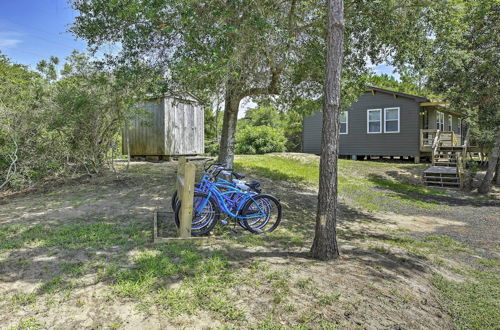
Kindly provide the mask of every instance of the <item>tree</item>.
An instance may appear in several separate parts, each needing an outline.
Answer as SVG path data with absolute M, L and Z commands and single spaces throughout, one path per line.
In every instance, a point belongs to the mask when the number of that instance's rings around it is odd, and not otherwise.
M 339 254 L 336 236 L 337 196 L 338 181 L 337 176 L 339 132 L 339 121 L 341 105 L 341 79 L 343 52 L 343 43 L 345 23 L 343 13 L 343 0 L 328 0 L 328 29 L 326 62 L 323 119 L 321 147 L 320 174 L 315 234 L 311 251 L 314 258 L 325 260 L 336 258 Z
M 493 0 L 479 0 L 477 1 L 461 1 L 457 3 L 453 1 L 446 1 L 440 2 L 441 20 L 434 21 L 435 33 L 434 52 L 430 55 L 433 60 L 430 75 L 431 84 L 437 91 L 443 93 L 455 109 L 466 114 L 469 120 L 478 126 L 481 136 L 487 138 L 492 145 L 487 172 L 478 191 L 484 193 L 489 192 L 500 152 L 500 81 L 500 42 L 498 31 L 498 23 L 500 19 L 500 2 Z
M 164 68 L 169 82 L 169 88 L 176 91 L 205 92 L 209 91 L 215 95 L 224 95 L 224 113 L 219 158 L 230 166 L 233 161 L 237 118 L 239 105 L 243 98 L 282 93 L 284 99 L 292 100 L 291 94 L 301 97 L 321 95 L 324 77 L 325 19 L 324 0 L 303 1 L 291 0 L 280 1 L 260 0 L 216 1 L 172 0 L 143 1 L 137 0 L 72 0 L 73 8 L 79 12 L 71 29 L 78 36 L 88 41 L 94 51 L 108 44 L 119 43 L 120 51 L 115 60 L 122 63 L 143 61 L 154 67 Z M 367 58 L 374 64 L 392 59 L 391 64 L 398 65 L 413 58 L 408 54 L 420 53 L 427 36 L 427 23 L 418 19 L 426 12 L 425 4 L 433 3 L 428 0 L 419 0 L 411 3 L 405 0 L 364 1 L 349 0 L 346 7 L 346 17 L 349 23 L 346 32 L 345 55 L 347 64 L 344 79 L 343 100 L 347 102 L 357 97 L 362 90 L 364 81 L 360 77 L 368 71 Z
M 216 1 L 170 0 L 142 1 L 72 0 L 73 6 L 79 13 L 71 30 L 77 35 L 89 41 L 94 50 L 109 43 L 120 43 L 121 49 L 117 61 L 127 62 L 146 61 L 153 67 L 164 67 L 169 83 L 169 88 L 175 91 L 207 92 L 224 95 L 224 114 L 219 159 L 231 166 L 233 159 L 237 118 L 240 101 L 245 97 L 279 93 L 279 77 L 286 68 L 287 56 L 296 39 L 291 33 L 300 23 L 308 20 L 307 9 L 314 7 L 309 3 L 304 3 L 294 0 L 278 2 L 266 0 Z

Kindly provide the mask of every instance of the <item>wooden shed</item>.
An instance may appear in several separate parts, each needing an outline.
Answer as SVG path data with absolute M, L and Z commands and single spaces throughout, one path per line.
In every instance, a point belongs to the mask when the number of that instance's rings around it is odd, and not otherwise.
M 140 108 L 144 111 L 123 130 L 122 139 L 122 146 L 123 154 L 127 154 L 127 145 L 130 145 L 130 155 L 133 157 L 156 157 L 160 159 L 170 156 L 185 155 L 194 155 L 204 153 L 204 113 L 203 109 L 194 99 L 167 96 L 163 97 L 150 99 L 139 104 Z

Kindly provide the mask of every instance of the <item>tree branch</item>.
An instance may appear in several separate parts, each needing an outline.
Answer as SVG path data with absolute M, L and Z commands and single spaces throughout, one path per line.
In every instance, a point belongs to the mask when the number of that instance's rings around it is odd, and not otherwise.
M 17 165 L 16 165 L 18 158 L 17 154 L 18 150 L 18 145 L 14 138 L 11 136 L 15 146 L 15 151 L 11 154 L 8 155 L 11 160 L 11 163 L 9 167 L 6 175 L 5 180 L 0 186 L 0 190 L 8 183 L 9 183 L 11 178 L 13 174 L 16 174 L 17 170 Z M 14 169 L 14 170 L 12 174 L 11 173 L 13 167 Z
M 280 68 L 271 68 L 271 80 L 268 86 L 266 87 L 259 87 L 251 88 L 245 91 L 243 91 L 242 96 L 243 97 L 259 95 L 274 94 L 279 94 L 279 79 L 282 69 Z

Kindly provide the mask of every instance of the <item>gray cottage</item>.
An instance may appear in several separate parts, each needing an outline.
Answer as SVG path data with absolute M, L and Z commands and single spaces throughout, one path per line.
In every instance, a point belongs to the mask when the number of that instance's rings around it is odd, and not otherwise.
M 341 117 L 339 154 L 343 156 L 350 156 L 354 159 L 366 156 L 403 156 L 414 157 L 416 163 L 423 157 L 432 157 L 432 144 L 437 134 L 442 144 L 457 145 L 462 145 L 462 132 L 463 128 L 461 115 L 449 110 L 445 103 L 433 102 L 424 97 L 402 93 L 375 87 L 369 87 L 367 91 L 354 102 L 349 110 L 344 112 Z M 303 140 L 302 147 L 304 153 L 320 154 L 322 124 L 322 113 L 319 112 L 304 119 L 303 124 Z

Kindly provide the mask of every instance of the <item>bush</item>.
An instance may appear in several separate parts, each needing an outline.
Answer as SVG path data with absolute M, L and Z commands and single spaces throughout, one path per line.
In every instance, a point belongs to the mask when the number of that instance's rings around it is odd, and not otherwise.
M 281 129 L 279 129 L 267 126 L 262 126 L 252 127 L 248 126 L 239 131 L 237 138 L 236 153 L 245 154 L 261 154 L 273 152 L 282 152 L 286 150 L 285 145 L 286 139 Z
M 211 156 L 217 156 L 219 151 L 219 144 L 217 141 L 209 140 L 205 140 L 205 154 L 207 154 Z

